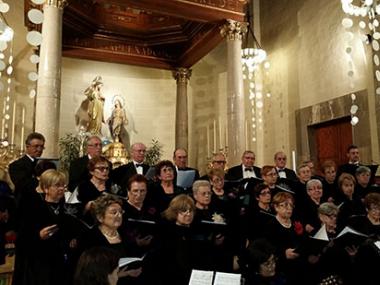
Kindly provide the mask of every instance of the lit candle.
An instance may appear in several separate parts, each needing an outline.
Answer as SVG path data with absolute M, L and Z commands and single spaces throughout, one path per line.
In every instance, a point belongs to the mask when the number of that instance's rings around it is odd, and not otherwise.
M 294 150 L 292 152 L 292 159 L 293 169 L 296 173 L 296 154 Z
M 13 115 L 12 125 L 12 129 L 11 144 L 14 144 L 15 131 L 15 127 L 16 113 L 16 102 L 14 102 L 13 105 L 13 110 L 12 117 Z
M 219 138 L 219 143 L 220 147 L 219 147 L 221 151 L 223 148 L 222 132 L 222 127 L 221 116 L 219 116 L 218 118 L 218 122 Z
M 217 149 L 217 145 L 216 141 L 217 139 L 216 128 L 216 121 L 214 118 L 213 123 L 213 130 L 214 146 L 213 151 L 215 154 Z
M 4 139 L 4 135 L 5 125 L 5 120 L 4 115 L 3 113 L 2 124 L 1 135 L 1 139 Z
M 22 110 L 22 114 L 21 131 L 21 135 L 20 146 L 21 150 L 24 150 L 24 136 L 25 120 L 25 107 L 23 107 Z
M 207 131 L 207 156 L 209 159 L 210 155 L 210 133 L 209 126 L 208 124 L 206 129 Z
M 248 122 L 249 121 L 245 120 L 245 150 L 248 150 L 248 144 L 249 146 L 248 137 Z
M 228 147 L 228 123 L 226 123 L 225 128 L 225 146 Z

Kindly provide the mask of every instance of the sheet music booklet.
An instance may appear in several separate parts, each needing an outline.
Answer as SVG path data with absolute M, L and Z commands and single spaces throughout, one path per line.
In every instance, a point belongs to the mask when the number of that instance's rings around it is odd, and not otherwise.
M 241 274 L 228 273 L 198 270 L 193 269 L 191 275 L 189 283 L 189 285 L 241 285 Z

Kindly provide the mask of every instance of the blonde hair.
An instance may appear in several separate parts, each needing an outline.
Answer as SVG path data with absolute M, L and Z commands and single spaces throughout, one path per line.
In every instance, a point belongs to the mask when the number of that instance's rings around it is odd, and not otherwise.
M 162 213 L 163 217 L 170 221 L 175 221 L 179 212 L 184 212 L 188 210 L 189 210 L 194 213 L 195 209 L 195 204 L 193 199 L 187 195 L 185 194 L 180 194 L 172 199 L 170 203 L 168 208 Z
M 41 174 L 39 182 L 39 188 L 43 190 L 55 185 L 60 184 L 67 185 L 68 181 L 66 174 L 64 172 L 53 169 L 48 169 Z

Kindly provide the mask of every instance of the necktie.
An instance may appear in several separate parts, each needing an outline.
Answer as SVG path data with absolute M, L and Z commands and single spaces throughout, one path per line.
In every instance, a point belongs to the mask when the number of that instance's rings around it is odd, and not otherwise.
M 246 166 L 245 171 L 251 171 L 252 173 L 253 169 L 254 168 L 247 167 Z
M 278 172 L 285 172 L 285 170 L 283 169 L 278 169 Z
M 135 166 L 136 168 L 141 167 L 143 167 L 143 164 L 135 164 Z

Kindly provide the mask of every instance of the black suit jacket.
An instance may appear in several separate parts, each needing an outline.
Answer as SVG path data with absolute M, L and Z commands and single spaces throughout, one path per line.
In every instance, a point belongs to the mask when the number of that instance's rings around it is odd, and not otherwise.
M 122 191 L 126 190 L 127 185 L 129 180 L 133 175 L 137 174 L 137 172 L 133 162 L 129 162 L 128 164 L 120 166 L 112 171 L 111 178 L 112 181 L 120 186 Z M 150 166 L 146 164 L 142 164 L 143 168 L 143 175 L 145 175 L 148 171 L 150 167 Z
M 283 169 L 286 175 L 286 179 L 289 179 L 295 181 L 297 180 L 297 176 L 295 172 L 292 170 L 288 168 L 285 168 Z M 279 172 L 277 169 L 276 167 L 276 171 Z
M 70 192 L 73 192 L 75 188 L 79 185 L 80 182 L 88 180 L 90 177 L 90 175 L 87 167 L 89 160 L 88 154 L 84 156 L 79 158 L 75 160 L 70 163 L 69 174 L 69 183 L 68 188 Z
M 242 165 L 240 164 L 229 169 L 226 176 L 227 180 L 235 180 L 242 179 L 243 177 L 243 172 Z M 261 168 L 254 166 L 253 165 L 253 169 L 257 178 L 261 178 Z
M 15 186 L 15 196 L 17 200 L 18 200 L 21 193 L 24 193 L 24 191 L 34 191 L 38 184 L 38 182 L 35 176 L 35 170 L 36 160 L 32 161 L 26 154 L 24 156 L 17 160 L 13 162 L 9 165 L 9 171 L 10 177 Z

